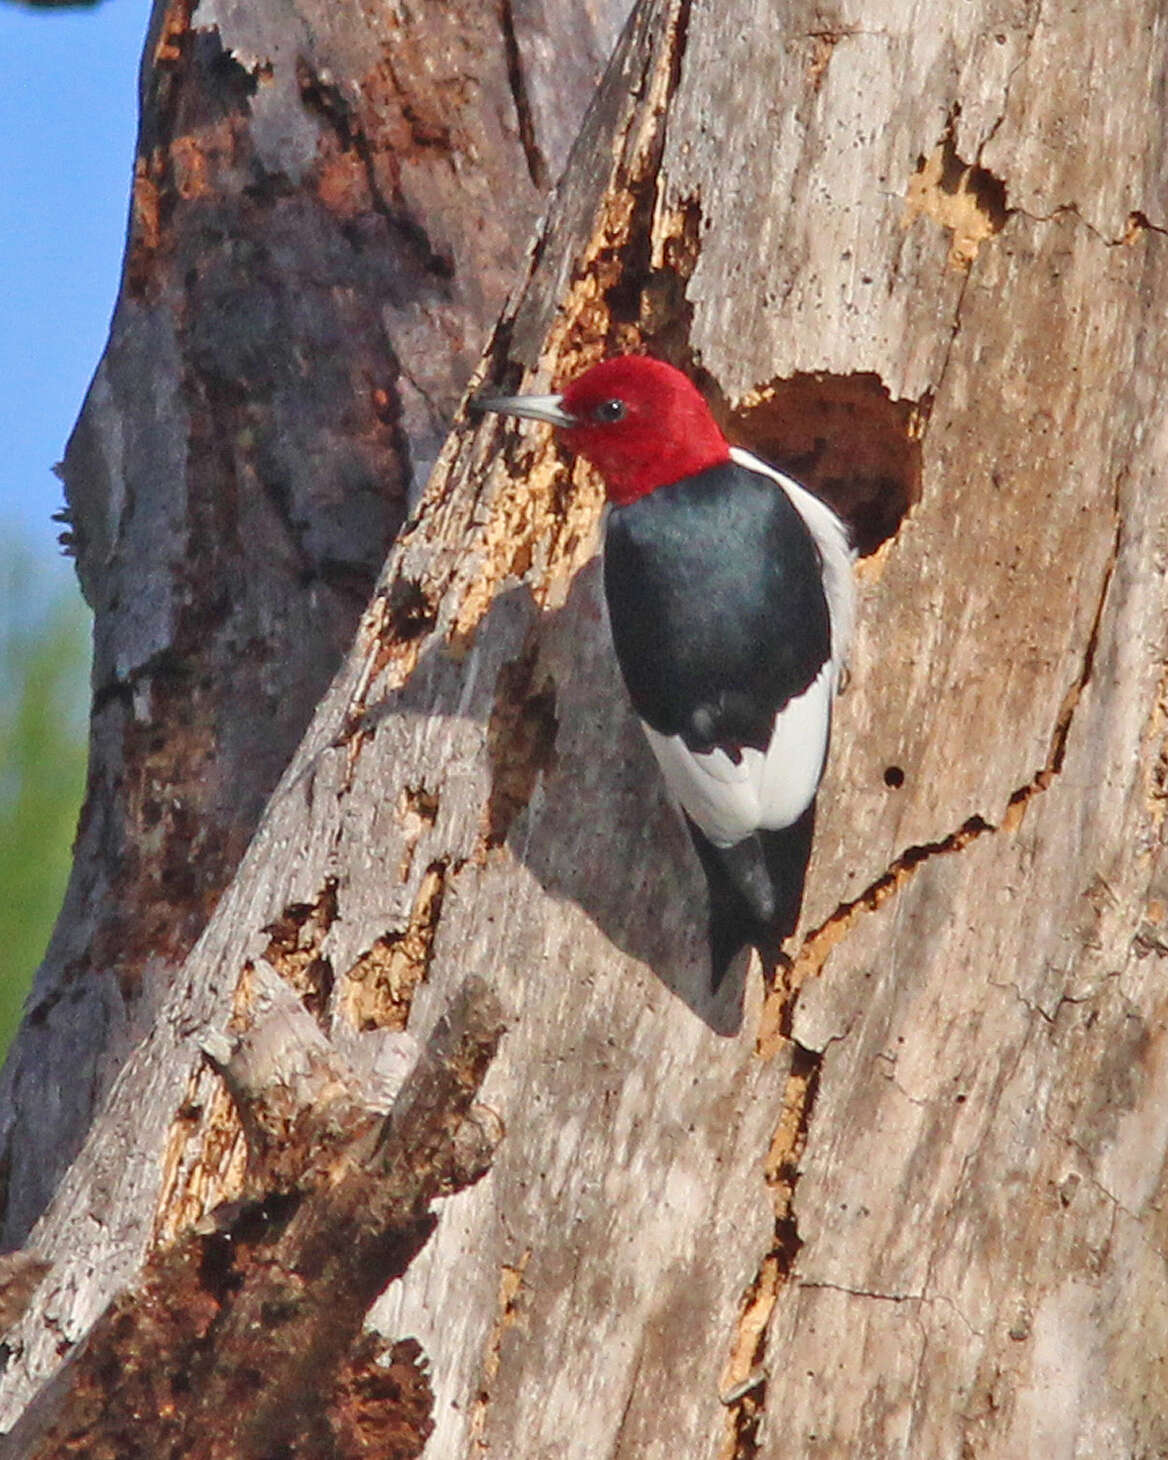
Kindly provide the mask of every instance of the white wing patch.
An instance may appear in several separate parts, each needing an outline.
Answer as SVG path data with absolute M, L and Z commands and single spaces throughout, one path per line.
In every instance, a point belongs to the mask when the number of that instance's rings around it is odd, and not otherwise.
M 715 846 L 732 846 L 760 828 L 781 829 L 794 823 L 814 798 L 825 760 L 835 669 L 829 661 L 805 692 L 794 698 L 776 715 L 774 729 L 767 752 L 745 748 L 737 765 L 722 749 L 707 753 L 691 752 L 680 736 L 665 736 L 641 723 L 671 793 Z
M 797 482 L 744 449 L 731 447 L 730 456 L 738 464 L 775 481 L 786 494 L 804 521 L 820 553 L 831 628 L 831 661 L 834 667 L 834 680 L 837 687 L 850 647 L 855 621 L 855 585 L 852 568 L 855 553 L 851 546 L 846 526 L 830 507 Z
M 680 736 L 664 736 L 641 722 L 671 793 L 715 846 L 732 846 L 760 828 L 777 830 L 793 824 L 813 800 L 825 764 L 832 703 L 851 642 L 855 618 L 854 555 L 845 525 L 827 505 L 792 479 L 745 450 L 733 447 L 729 454 L 736 463 L 774 481 L 787 495 L 809 529 L 820 555 L 831 629 L 831 657 L 807 689 L 778 712 L 767 752 L 745 749 L 737 766 L 722 750 L 700 754 L 690 751 Z

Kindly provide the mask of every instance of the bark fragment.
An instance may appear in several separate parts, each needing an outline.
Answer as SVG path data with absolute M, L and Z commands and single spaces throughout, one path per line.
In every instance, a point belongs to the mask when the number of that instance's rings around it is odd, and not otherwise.
M 256 1004 L 256 1021 L 234 1039 L 214 1036 L 225 1048 L 222 1068 L 249 1137 L 249 1198 L 217 1210 L 210 1219 L 153 1255 L 136 1286 L 113 1301 L 54 1383 L 0 1447 L 12 1457 L 191 1456 L 206 1460 L 259 1460 L 277 1453 L 349 1460 L 375 1442 L 393 1456 L 419 1456 L 432 1427 L 432 1399 L 416 1341 L 386 1345 L 360 1333 L 367 1308 L 384 1285 L 403 1272 L 433 1228 L 432 1198 L 482 1176 L 491 1156 L 484 1146 L 476 1164 L 451 1166 L 456 1140 L 503 1031 L 498 1001 L 483 984 L 471 980 L 437 1026 L 387 1117 L 362 1105 L 359 1081 L 346 1069 L 303 1006 L 273 974 Z
M 1168 257 L 1154 228 L 1115 245 L 1161 163 L 1143 100 L 1166 67 L 1162 46 L 1116 46 L 1113 15 L 1086 8 L 948 7 L 933 32 L 897 13 L 823 40 L 824 20 L 800 0 L 765 21 L 710 4 L 688 8 L 683 63 L 657 73 L 653 45 L 675 39 L 676 7 L 642 12 L 527 286 L 486 365 L 494 384 L 542 389 L 590 351 L 641 339 L 643 288 L 619 285 L 609 242 L 639 280 L 655 267 L 643 230 L 663 227 L 684 257 L 677 337 L 731 404 L 766 382 L 825 380 L 918 412 L 919 496 L 861 575 L 864 610 L 822 800 L 803 951 L 770 997 L 749 974 L 715 1003 L 704 989 L 701 886 L 622 699 L 583 542 L 556 539 L 570 477 L 536 429 L 467 431 L 449 443 L 422 520 L 405 535 L 348 663 L 266 821 L 247 871 L 212 924 L 189 998 L 227 998 L 270 923 L 337 877 L 338 914 L 325 939 L 334 967 L 348 969 L 389 930 L 406 927 L 428 868 L 447 857 L 452 871 L 409 1024 L 423 1032 L 469 971 L 483 971 L 521 1014 L 485 1095 L 510 1118 L 487 1183 L 460 1193 L 375 1313 L 386 1335 L 414 1335 L 430 1361 L 434 1453 L 545 1451 L 558 1457 L 1024 1454 L 1156 1453 L 1166 1446 L 1163 1393 L 1168 1077 L 1164 825 L 1164 319 Z M 950 231 L 924 216 L 905 230 L 903 185 L 953 115 L 954 151 L 1003 178 L 1012 211 L 964 271 L 949 268 Z M 481 844 L 495 766 L 525 744 L 520 716 L 487 742 L 501 677 L 538 642 L 530 689 L 555 684 L 555 752 L 489 856 Z M 1056 91 L 1116 68 L 1100 137 L 1142 137 L 1130 171 L 1103 147 L 1060 151 L 1056 188 L 1033 161 L 1069 124 Z M 93 1292 L 94 1192 L 109 1212 L 132 1206 L 118 1171 L 94 1162 L 54 1246 L 53 1284 Z M 11 1406 L 79 1321 L 39 1293 L 14 1331 L 2 1391 Z M 191 1053 L 167 1035 L 191 1024 L 181 1001 L 151 1035 L 157 1064 L 128 1067 L 115 1113 L 152 1088 L 178 1107 Z M 1064 87 L 1035 84 L 1039 59 L 1059 52 Z M 912 422 L 891 412 L 888 439 L 911 456 Z M 760 144 L 727 154 L 726 114 Z M 438 802 L 433 821 L 407 804 L 418 786 Z M 515 480 L 540 477 L 530 512 Z M 603 289 L 576 270 L 594 256 Z M 654 154 L 661 177 L 626 162 Z M 1135 23 L 1159 35 L 1142 0 Z
M 122 290 L 107 349 L 64 457 L 71 543 L 97 626 L 89 784 L 67 905 L 7 1070 L 0 1128 L 10 1177 L 3 1216 L 8 1242 L 21 1242 L 80 1143 L 91 1116 L 238 865 L 268 797 L 343 656 L 387 550 L 428 473 L 488 330 L 522 263 L 526 242 L 627 10 L 627 0 L 601 0 L 573 19 L 574 43 L 550 72 L 538 40 L 568 12 L 557 0 L 518 11 L 461 4 L 417 10 L 300 1 L 290 6 L 157 0 L 144 66 L 142 118 Z M 41 1099 L 44 1080 L 60 1081 L 62 1100 Z

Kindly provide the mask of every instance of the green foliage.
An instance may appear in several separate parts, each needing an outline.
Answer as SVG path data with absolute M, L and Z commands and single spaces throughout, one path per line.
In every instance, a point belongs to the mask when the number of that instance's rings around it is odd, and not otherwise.
M 33 973 L 42 958 L 63 897 L 71 861 L 71 849 L 84 787 L 86 755 L 85 711 L 87 706 L 88 616 L 75 588 L 56 572 L 52 588 L 46 591 L 43 571 L 34 570 L 29 554 L 13 544 L 11 532 L 0 562 L 0 1051 L 6 1048 L 15 1029 Z

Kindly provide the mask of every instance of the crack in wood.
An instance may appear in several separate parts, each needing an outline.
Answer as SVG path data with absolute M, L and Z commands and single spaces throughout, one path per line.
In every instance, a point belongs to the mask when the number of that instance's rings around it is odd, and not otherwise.
M 84 1436 L 85 1454 L 104 1460 L 131 1454 L 262 1460 L 281 1454 L 329 1455 L 346 1460 L 371 1452 L 365 1440 L 377 1438 L 380 1453 L 404 1459 L 419 1455 L 432 1428 L 432 1395 L 417 1344 L 389 1348 L 390 1370 L 378 1364 L 383 1341 L 361 1334 L 366 1314 L 376 1296 L 409 1266 L 434 1229 L 433 1199 L 483 1176 L 498 1140 L 487 1125 L 469 1164 L 457 1141 L 505 1028 L 497 998 L 482 980 L 468 979 L 441 1017 L 386 1117 L 362 1104 L 358 1081 L 278 975 L 270 973 L 258 1019 L 271 1021 L 272 1030 L 250 1029 L 255 1049 L 275 1050 L 279 1058 L 235 1064 L 242 1040 L 223 1066 L 237 1101 L 283 1110 L 296 1134 L 276 1155 L 291 1188 L 220 1208 L 211 1220 L 151 1254 L 136 1286 L 113 1299 L 46 1392 L 0 1444 L 0 1454 L 30 1460 L 73 1454 L 75 1437 Z
M 823 923 L 805 935 L 796 953 L 778 968 L 775 987 L 766 996 L 760 1021 L 757 1049 L 760 1058 L 768 1059 L 786 1047 L 790 1039 L 796 999 L 799 991 L 806 982 L 820 974 L 830 954 L 862 915 L 879 909 L 904 886 L 921 864 L 935 856 L 958 851 L 994 827 L 979 815 L 973 815 L 958 830 L 935 842 L 909 847 L 894 860 L 887 869 L 856 897 L 840 905 Z
M 931 1300 L 923 1293 L 889 1293 L 868 1289 L 852 1287 L 845 1284 L 821 1280 L 800 1279 L 800 1286 L 810 1291 L 821 1290 L 837 1292 L 849 1296 L 896 1304 L 908 1302 L 921 1303 Z
M 1115 527 L 1079 669 L 1056 714 L 1045 764 L 1029 781 L 1010 795 L 1002 820 L 996 826 L 980 815 L 970 816 L 955 832 L 935 842 L 906 848 L 880 877 L 805 936 L 795 956 L 781 964 L 760 1016 L 757 1052 L 764 1059 L 788 1049 L 791 1061 L 784 1100 L 764 1170 L 776 1209 L 775 1239 L 762 1259 L 741 1308 L 724 1386 L 729 1409 L 728 1432 L 719 1460 L 752 1460 L 758 1453 L 759 1429 L 766 1402 L 766 1334 L 781 1292 L 791 1278 L 801 1244 L 795 1208 L 800 1159 L 805 1149 L 824 1055 L 795 1041 L 791 1029 L 801 986 L 821 973 L 828 957 L 864 913 L 876 911 L 902 889 L 920 865 L 938 855 L 958 852 L 988 832 L 1017 830 L 1030 799 L 1048 789 L 1062 769 L 1074 714 L 1092 675 L 1106 605 L 1121 546 L 1120 476 L 1115 483 L 1112 506 Z M 872 1293 L 856 1294 L 897 1302 L 925 1296 Z
M 1143 210 L 1136 209 L 1129 213 L 1123 233 L 1111 242 L 1115 245 L 1132 245 L 1145 231 L 1168 236 L 1168 226 L 1160 225 L 1152 222 Z
M 487 1341 L 482 1366 L 482 1378 L 475 1398 L 470 1420 L 471 1443 L 480 1451 L 486 1452 L 490 1447 L 485 1435 L 486 1419 L 491 1400 L 491 1390 L 500 1370 L 502 1345 L 505 1334 L 517 1321 L 519 1296 L 523 1286 L 525 1273 L 533 1251 L 528 1246 L 514 1265 L 503 1264 L 500 1271 L 496 1317 Z
M 957 830 L 936 841 L 908 847 L 856 897 L 840 905 L 827 919 L 804 935 L 797 952 L 778 969 L 776 985 L 764 1002 L 758 1039 L 758 1054 L 767 1059 L 784 1047 L 789 1038 L 795 997 L 803 984 L 821 973 L 829 955 L 863 914 L 876 911 L 901 890 L 922 864 L 938 855 L 958 852 L 988 832 L 1016 832 L 1033 797 L 1048 789 L 1062 769 L 1075 712 L 1092 675 L 1103 616 L 1120 550 L 1122 523 L 1119 500 L 1120 478 L 1116 481 L 1112 507 L 1115 527 L 1078 673 L 1066 692 L 1055 716 L 1045 763 L 1029 781 L 1009 794 L 1001 819 L 995 824 L 979 813 L 968 817 Z
M 532 184 L 541 192 L 546 192 L 550 181 L 546 160 L 539 145 L 516 31 L 512 0 L 501 0 L 500 15 L 508 82 L 515 110 L 518 133 Z
M 766 1403 L 768 1377 L 766 1351 L 768 1326 L 783 1287 L 791 1280 L 802 1243 L 795 1212 L 795 1200 L 800 1174 L 799 1163 L 805 1147 L 821 1074 L 823 1053 L 790 1041 L 791 1059 L 780 1114 L 763 1168 L 774 1206 L 775 1221 L 772 1241 L 743 1299 L 722 1386 L 722 1399 L 727 1408 L 726 1433 L 718 1460 L 751 1460 L 758 1454 L 759 1430 Z
M 1037 0 L 1028 18 L 1021 55 L 1010 68 L 1004 83 L 1001 110 L 977 147 L 976 162 L 980 165 L 985 151 L 996 137 L 1009 113 L 1011 92 L 1017 77 L 1029 62 L 1031 52 L 1042 14 L 1043 0 Z
M 1148 233 L 1164 236 L 1168 234 L 1168 227 L 1153 223 L 1142 209 L 1131 210 L 1126 216 L 1122 228 L 1110 233 L 1086 217 L 1078 203 L 1073 201 L 1059 204 L 1044 214 L 1018 206 L 1008 208 L 1008 215 L 1023 218 L 1033 223 L 1046 224 L 1068 219 L 1085 229 L 1094 239 L 1108 249 L 1131 247 Z

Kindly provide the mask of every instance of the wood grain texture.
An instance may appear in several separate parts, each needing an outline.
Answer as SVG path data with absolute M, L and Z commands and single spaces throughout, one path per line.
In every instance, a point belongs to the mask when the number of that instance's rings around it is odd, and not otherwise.
M 370 1104 L 365 1084 L 276 971 L 261 963 L 247 970 L 250 1009 L 231 1036 L 216 1034 L 206 1044 L 223 1047 L 215 1061 L 248 1132 L 250 1162 L 242 1197 L 153 1255 L 133 1289 L 110 1304 L 65 1365 L 0 1445 L 0 1453 L 23 1460 L 80 1453 L 102 1460 L 142 1455 L 200 1460 L 266 1460 L 276 1452 L 356 1460 L 372 1449 L 398 1460 L 420 1454 L 430 1429 L 429 1391 L 416 1342 L 385 1346 L 360 1335 L 368 1303 L 409 1261 L 434 1224 L 433 1199 L 482 1178 L 501 1130 L 471 1148 L 459 1138 L 471 1124 L 472 1102 L 505 1028 L 497 998 L 482 980 L 469 979 L 445 1010 L 384 1113 Z
M 540 239 L 526 286 L 500 324 L 482 371 L 493 387 L 542 389 L 609 350 L 645 344 L 693 369 L 749 445 L 783 419 L 782 398 L 813 379 L 835 413 L 835 461 L 864 456 L 867 400 L 916 465 L 887 485 L 900 527 L 860 565 L 862 625 L 838 714 L 801 935 L 774 989 L 741 968 L 713 1002 L 705 991 L 701 879 L 624 702 L 607 643 L 594 547 L 600 496 L 583 467 L 562 462 L 541 426 L 458 429 L 231 887 L 35 1239 L 54 1264 L 17 1327 L 0 1397 L 9 1420 L 140 1261 L 154 1231 L 173 1233 L 240 1188 L 242 1142 L 196 1054 L 200 1034 L 228 1022 L 245 962 L 265 957 L 314 1004 L 335 1039 L 353 1012 L 424 1039 L 460 981 L 482 975 L 516 1016 L 482 1091 L 507 1128 L 489 1176 L 444 1203 L 435 1233 L 373 1311 L 388 1339 L 416 1339 L 430 1366 L 434 1456 L 568 1457 L 1153 1456 L 1164 1450 L 1164 1222 L 1168 1108 L 1163 982 L 1166 930 L 1165 307 L 1168 283 L 1159 122 L 1145 101 L 1164 87 L 1167 28 L 1159 6 L 1125 3 L 1120 47 L 1108 12 L 998 3 L 816 6 L 655 2 L 638 6 Z M 1106 68 L 1111 100 L 1065 118 L 1065 102 Z
M 120 1066 L 151 1023 L 249 841 L 264 805 L 347 648 L 389 546 L 426 478 L 471 370 L 522 261 L 529 236 L 626 14 L 629 0 L 596 0 L 585 21 L 559 0 L 515 7 L 236 4 L 233 0 L 157 0 L 143 59 L 142 113 L 124 277 L 110 338 L 63 461 L 73 552 L 96 623 L 88 786 L 69 894 L 3 1079 L 4 1240 L 18 1243 L 49 1198 Z M 570 22 L 575 41 L 550 69 L 545 36 Z

